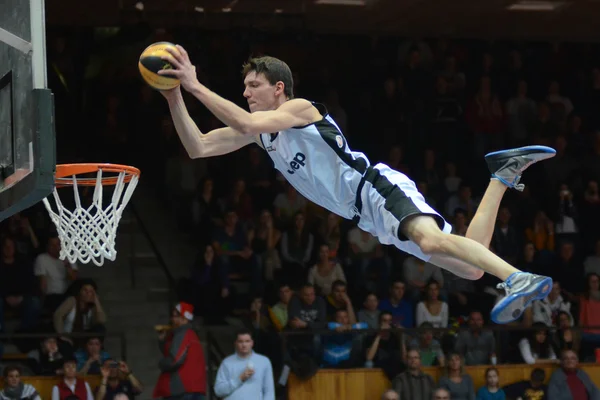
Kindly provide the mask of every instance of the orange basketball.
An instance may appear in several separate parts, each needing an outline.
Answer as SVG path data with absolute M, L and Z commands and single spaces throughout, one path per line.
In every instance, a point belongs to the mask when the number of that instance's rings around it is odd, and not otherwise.
M 178 52 L 178 51 L 174 44 L 167 42 L 157 42 L 147 47 L 142 53 L 139 59 L 138 65 L 141 75 L 148 85 L 158 90 L 168 90 L 177 87 L 180 83 L 179 79 L 171 76 L 163 75 L 159 75 L 158 71 L 174 68 L 169 62 L 161 59 L 162 56 L 169 55 L 167 48 L 171 48 Z

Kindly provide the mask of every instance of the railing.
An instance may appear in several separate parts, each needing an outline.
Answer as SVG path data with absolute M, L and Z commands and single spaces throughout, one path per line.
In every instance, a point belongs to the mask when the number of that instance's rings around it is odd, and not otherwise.
M 47 333 L 20 333 L 8 334 L 4 333 L 0 334 L 0 340 L 21 339 L 41 339 L 54 338 L 58 336 L 66 338 L 78 339 L 82 338 L 99 337 L 105 338 L 115 337 L 119 338 L 120 346 L 120 359 L 127 362 L 127 344 L 125 332 L 112 332 L 108 333 L 96 332 L 74 333 L 66 333 L 58 334 L 55 332 L 49 332 Z M 114 354 L 111 354 L 112 357 L 117 358 Z
M 372 399 L 374 391 L 380 391 L 379 395 L 392 384 L 379 368 L 366 368 L 359 361 L 354 364 L 354 368 L 346 369 L 320 369 L 317 375 L 307 380 L 300 380 L 291 373 L 288 382 L 288 399 L 293 400 L 317 400 L 333 398 L 350 398 L 345 396 L 351 396 L 356 399 Z M 381 333 L 382 329 L 353 329 L 342 333 L 327 329 L 312 332 L 300 330 L 280 332 L 282 361 L 289 356 L 289 341 L 298 336 L 322 337 L 325 341 L 328 336 L 351 334 L 358 336 L 366 336 Z M 503 384 L 529 379 L 529 374 L 533 369 L 538 367 L 544 369 L 549 380 L 551 372 L 558 367 L 558 360 L 556 364 L 525 365 L 512 362 L 504 363 L 497 366 L 501 369 L 500 376 Z M 495 333 L 496 353 L 501 362 L 506 360 L 506 349 L 502 347 L 507 341 L 498 339 L 503 335 L 516 332 L 522 332 L 522 337 L 529 337 L 528 333 L 539 331 L 539 328 L 501 325 L 493 325 L 482 328 Z M 457 336 L 459 331 L 469 330 L 468 326 L 458 328 L 414 328 L 410 329 L 396 328 L 387 330 L 399 336 L 417 337 L 419 332 L 431 332 L 435 334 Z M 595 382 L 600 385 L 600 367 L 596 362 L 584 363 L 582 358 L 581 368 L 587 371 Z M 466 373 L 477 375 L 473 379 L 479 386 L 483 385 L 485 366 L 479 366 L 466 367 Z M 424 371 L 436 378 L 442 375 L 443 368 L 437 367 L 423 367 Z M 571 327 L 572 332 L 580 332 L 586 330 L 600 330 L 599 326 L 586 326 L 584 327 Z M 318 341 L 312 346 L 318 346 L 312 354 L 321 357 L 323 353 L 323 341 Z M 593 344 L 586 349 L 581 348 L 580 353 L 584 356 L 593 356 Z M 366 354 L 367 348 L 363 345 L 361 356 Z M 556 328 L 548 328 L 548 332 L 556 331 Z M 320 366 L 322 359 L 315 359 Z M 279 371 L 275 371 L 276 377 Z
M 212 332 L 208 329 L 207 334 L 207 390 L 208 400 L 217 399 L 217 397 L 214 391 L 214 383 L 216 379 L 216 375 L 213 370 L 217 369 L 222 361 L 226 356 L 226 355 L 222 350 Z
M 129 205 L 128 209 L 135 218 L 138 226 L 142 234 L 147 241 L 160 266 L 164 273 L 167 281 L 169 290 L 168 297 L 168 304 L 169 314 L 175 302 L 176 284 L 175 280 L 166 262 L 151 235 L 146 225 L 136 209 L 136 208 L 132 201 Z M 136 288 L 136 272 L 135 241 L 135 237 L 131 232 L 129 236 L 130 264 L 130 271 L 131 287 Z

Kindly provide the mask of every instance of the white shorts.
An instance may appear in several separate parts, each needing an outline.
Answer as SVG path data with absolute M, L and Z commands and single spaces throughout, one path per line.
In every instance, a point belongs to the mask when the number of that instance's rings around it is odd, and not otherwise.
M 373 167 L 369 167 L 362 182 L 360 194 L 360 202 L 357 198 L 357 207 L 360 214 L 359 227 L 377 237 L 381 244 L 394 245 L 399 249 L 427 262 L 431 256 L 423 253 L 418 246 L 403 235 L 400 231 L 401 224 L 408 217 L 414 215 L 432 215 L 443 232 L 451 233 L 452 227 L 441 215 L 425 202 L 424 198 L 417 188 L 414 182 L 405 175 L 392 169 L 386 165 L 379 163 Z

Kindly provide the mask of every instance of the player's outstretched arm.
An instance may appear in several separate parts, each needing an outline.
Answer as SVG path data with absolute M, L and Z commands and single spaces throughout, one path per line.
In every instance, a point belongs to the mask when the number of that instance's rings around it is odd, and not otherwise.
M 170 75 L 178 78 L 183 88 L 192 94 L 199 100 L 220 120 L 226 125 L 246 135 L 255 135 L 263 133 L 270 133 L 308 124 L 320 119 L 318 112 L 309 101 L 302 99 L 294 99 L 286 102 L 276 110 L 250 113 L 228 100 L 211 91 L 197 80 L 196 70 L 192 64 L 187 53 L 183 47 L 177 45 L 178 52 L 169 48 L 165 49 L 172 55 L 163 57 L 163 59 L 171 63 L 174 69 L 158 71 L 159 74 Z
M 202 158 L 226 154 L 237 150 L 247 145 L 255 142 L 254 136 L 245 135 L 229 127 L 219 128 L 203 134 L 189 115 L 179 88 L 161 93 L 167 99 L 174 124 L 177 132 L 186 150 L 191 158 Z

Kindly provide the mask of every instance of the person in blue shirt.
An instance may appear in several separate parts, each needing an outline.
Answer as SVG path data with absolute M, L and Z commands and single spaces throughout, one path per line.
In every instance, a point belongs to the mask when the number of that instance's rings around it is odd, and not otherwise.
M 391 313 L 393 317 L 393 327 L 399 327 L 410 328 L 414 327 L 414 308 L 411 303 L 404 299 L 405 289 L 405 283 L 400 280 L 394 280 L 390 289 L 390 295 L 389 299 L 384 299 L 379 302 L 379 309 L 382 311 L 386 311 Z
M 355 334 L 347 332 L 356 329 L 365 329 L 369 326 L 364 322 L 352 324 L 347 311 L 342 309 L 336 311 L 334 322 L 329 322 L 327 327 L 331 330 L 335 330 L 338 334 L 325 336 L 324 341 L 323 363 L 325 367 L 353 368 L 354 364 L 353 349 L 355 341 Z
M 251 332 L 247 329 L 243 329 L 238 331 L 236 335 L 235 348 L 235 353 L 225 358 L 219 367 L 214 388 L 217 396 L 225 400 L 245 400 L 249 399 L 258 400 L 275 400 L 275 394 L 273 373 L 271 363 L 268 358 L 253 352 L 253 341 Z
M 477 393 L 476 400 L 506 400 L 506 396 L 504 391 L 500 388 L 499 381 L 499 373 L 496 367 L 491 367 L 486 370 L 485 374 L 486 382 L 486 386 L 479 389 Z

